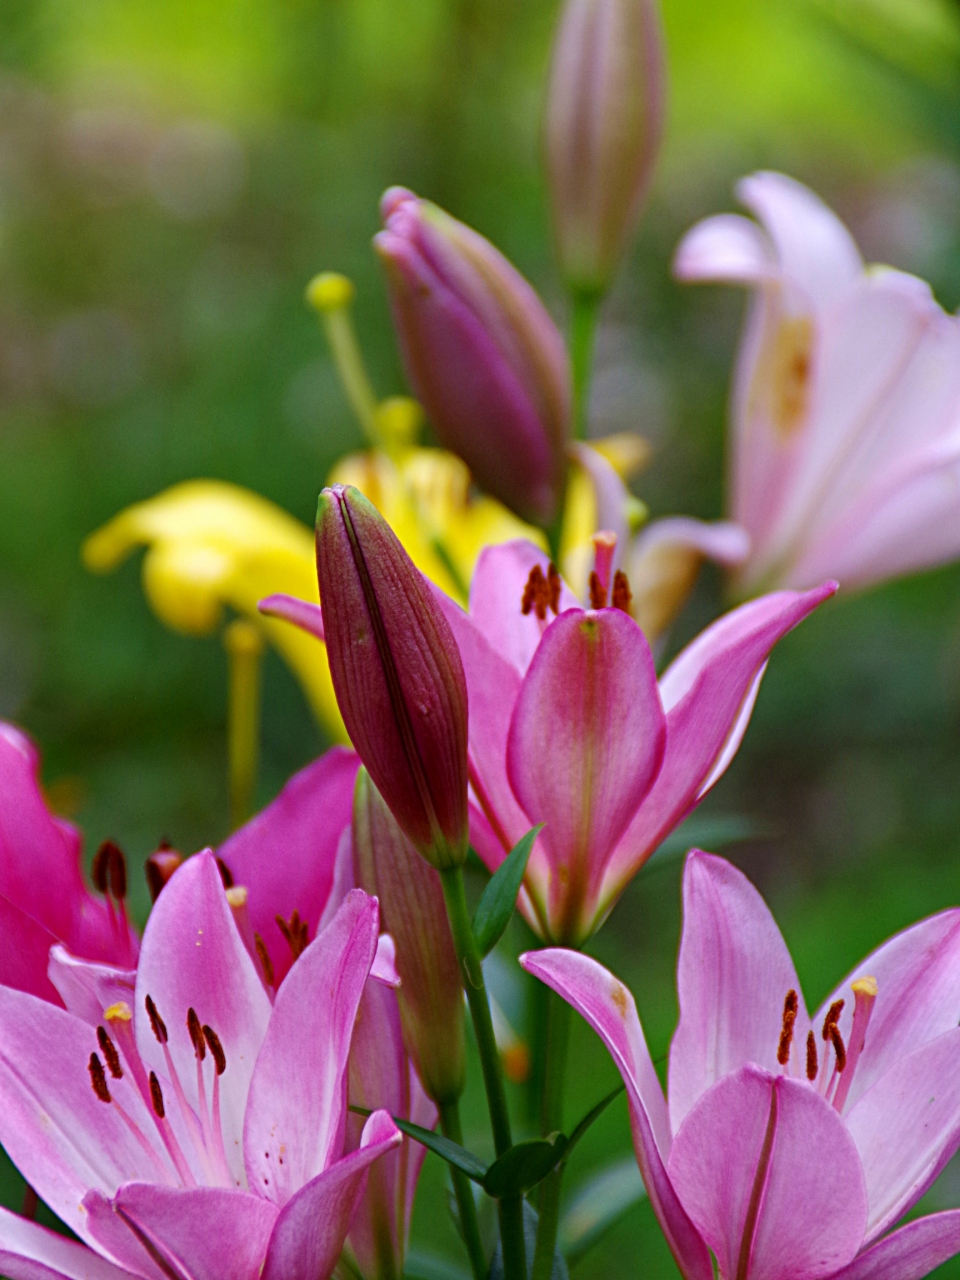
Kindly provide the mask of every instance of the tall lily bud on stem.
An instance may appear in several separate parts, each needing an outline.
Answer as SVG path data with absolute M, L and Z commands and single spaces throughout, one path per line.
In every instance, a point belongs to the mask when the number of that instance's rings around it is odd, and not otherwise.
M 656 0 L 566 0 L 555 38 L 545 109 L 544 150 L 556 246 L 563 275 L 573 295 L 603 296 L 634 230 L 651 180 L 663 130 L 666 70 L 661 23 Z
M 382 199 L 385 228 L 375 237 L 374 244 L 386 270 L 394 316 L 409 380 L 443 444 L 464 459 L 479 485 L 523 518 L 547 529 L 556 520 L 563 496 L 570 421 L 570 374 L 562 337 L 533 288 L 489 241 L 433 204 L 401 188 L 391 188 Z
M 318 577 L 328 657 L 337 700 L 351 740 L 377 788 L 402 829 L 419 853 L 438 870 L 461 867 L 467 854 L 467 692 L 462 664 L 453 634 L 425 580 L 412 563 L 396 536 L 368 499 L 352 486 L 336 486 L 323 490 L 318 505 L 316 539 Z
M 380 901 L 381 927 L 395 939 L 397 971 L 402 982 L 397 992 L 406 1045 L 427 1094 L 440 1105 L 460 1097 L 465 1084 L 465 1045 L 462 1014 L 463 1001 L 461 977 L 447 918 L 442 886 L 437 872 L 425 863 L 400 829 L 364 768 L 357 777 L 353 814 L 353 847 L 359 884 Z

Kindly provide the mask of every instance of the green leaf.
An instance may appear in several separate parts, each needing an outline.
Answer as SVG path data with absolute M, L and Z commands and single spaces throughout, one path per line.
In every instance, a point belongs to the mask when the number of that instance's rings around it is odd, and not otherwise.
M 412 1248 L 407 1254 L 404 1272 L 404 1280 L 469 1280 L 467 1273 L 448 1261 Z
M 563 1158 L 568 1159 L 573 1149 L 591 1126 L 605 1110 L 626 1088 L 622 1082 L 607 1095 L 590 1110 L 576 1126 L 567 1142 Z
M 473 931 L 481 956 L 486 956 L 493 948 L 503 934 L 513 914 L 527 864 L 534 842 L 544 824 L 539 824 L 522 837 L 488 882 L 473 918 Z
M 467 1149 L 439 1134 L 401 1118 L 394 1116 L 393 1121 L 403 1133 L 423 1145 L 475 1181 L 482 1185 L 488 1171 L 487 1166 Z M 368 1116 L 372 1113 L 367 1109 L 357 1106 L 350 1106 L 350 1111 L 363 1116 Z
M 558 1244 L 571 1266 L 591 1248 L 618 1223 L 628 1210 L 644 1198 L 645 1192 L 635 1158 L 631 1154 L 600 1170 L 579 1187 L 572 1197 L 562 1217 L 558 1234 Z
M 658 865 L 685 854 L 694 847 L 716 850 L 742 841 L 774 835 L 771 828 L 746 815 L 697 813 L 689 817 L 659 845 L 649 861 Z
M 567 1140 L 563 1134 L 557 1133 L 546 1139 L 535 1139 L 517 1143 L 490 1165 L 482 1182 L 483 1189 L 493 1198 L 500 1199 L 506 1196 L 523 1194 L 542 1180 L 563 1158 L 567 1145 Z

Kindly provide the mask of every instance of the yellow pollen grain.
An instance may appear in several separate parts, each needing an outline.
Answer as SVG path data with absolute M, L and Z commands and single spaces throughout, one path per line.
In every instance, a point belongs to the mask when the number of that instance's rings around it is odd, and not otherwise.
M 872 976 L 866 976 L 851 983 L 854 996 L 863 996 L 871 998 L 875 998 L 878 993 L 878 985 L 876 979 Z
M 239 908 L 246 904 L 248 897 L 248 889 L 244 886 L 233 886 L 226 890 L 226 898 L 229 905 L 233 908 Z
M 104 1011 L 103 1016 L 106 1022 L 118 1021 L 125 1022 L 129 1022 L 132 1018 L 132 1012 L 130 1006 L 124 1001 L 120 1001 L 110 1005 Z

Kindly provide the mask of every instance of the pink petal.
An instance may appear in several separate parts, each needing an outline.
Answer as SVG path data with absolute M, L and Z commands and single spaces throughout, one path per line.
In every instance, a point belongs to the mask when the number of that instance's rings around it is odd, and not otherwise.
M 329 926 L 304 951 L 277 995 L 270 1024 L 250 1085 L 249 1104 L 243 1138 L 248 1184 L 276 1203 L 284 1206 L 299 1189 L 322 1172 L 338 1157 L 342 1146 L 345 1120 L 345 1073 L 356 1014 L 376 950 L 378 929 L 377 902 L 359 890 L 352 890 Z
M 894 936 L 860 963 L 828 997 L 812 1019 L 818 1028 L 831 1004 L 840 998 L 846 1002 L 838 1024 L 845 1043 L 850 1040 L 854 999 L 850 984 L 869 975 L 876 979 L 878 990 L 865 1043 L 845 1105 L 846 1112 L 902 1057 L 955 1027 L 960 1003 L 960 910 L 953 909 L 934 916 Z
M 741 563 L 749 553 L 750 545 L 749 536 L 741 526 L 729 521 L 704 521 L 688 517 L 679 516 L 665 518 L 654 521 L 643 529 L 634 541 L 631 551 L 629 574 L 632 584 L 635 576 L 642 571 L 642 561 L 652 550 L 666 545 L 687 548 L 725 567 L 733 567 Z
M 377 941 L 377 950 L 370 971 L 370 977 L 380 983 L 391 988 L 398 988 L 401 984 L 401 979 L 396 967 L 396 945 L 392 936 L 384 933 L 380 935 Z
M 207 1187 L 185 1189 L 133 1183 L 121 1187 L 112 1201 L 93 1193 L 85 1200 L 91 1232 L 102 1249 L 128 1269 L 151 1280 L 170 1280 L 171 1273 L 195 1280 L 253 1280 L 257 1278 L 277 1215 L 276 1205 L 241 1190 Z
M 169 1032 L 169 1051 L 190 1105 L 198 1111 L 197 1064 L 186 1022 L 188 1009 L 194 1008 L 202 1024 L 208 1024 L 217 1033 L 226 1056 L 226 1068 L 220 1079 L 220 1107 L 227 1160 L 234 1178 L 240 1186 L 245 1173 L 238 1143 L 242 1133 L 247 1096 L 255 1063 L 270 1020 L 270 1001 L 234 922 L 217 865 L 210 850 L 187 860 L 173 875 L 154 906 L 145 931 L 136 984 L 135 1027 L 138 1048 L 148 1071 L 153 1067 L 162 1083 L 169 1078 L 163 1052 L 153 1033 L 144 1003 L 150 995 Z
M 832 210 L 804 185 L 782 174 L 768 171 L 753 174 L 737 183 L 737 196 L 760 220 L 775 246 L 780 271 L 793 283 L 800 286 L 816 307 L 826 306 L 858 278 L 862 270 L 862 260 L 850 233 Z
M 269 617 L 274 617 L 288 622 L 313 635 L 323 643 L 325 639 L 322 610 L 319 604 L 303 600 L 285 593 L 275 593 L 261 600 L 258 605 L 259 612 Z
M 836 591 L 836 584 L 830 583 L 807 593 L 777 592 L 747 603 L 713 623 L 680 653 L 660 680 L 660 695 L 667 714 L 667 746 L 662 768 L 651 791 L 622 839 L 606 870 L 601 903 L 609 903 L 667 835 L 715 783 L 740 744 L 756 694 L 756 684 L 775 643 Z
M 799 1006 L 794 1030 L 793 1065 L 799 1071 L 809 1024 L 793 962 L 774 919 L 758 892 L 741 872 L 721 858 L 694 850 L 687 858 L 683 880 L 683 925 L 678 966 L 679 1022 L 670 1049 L 669 1100 L 671 1126 L 675 1132 L 701 1096 L 718 1081 L 750 1062 L 776 1072 L 785 997 L 790 989 L 798 994 Z
M 546 574 L 550 556 L 526 540 L 515 540 L 500 545 L 484 547 L 478 559 L 470 589 L 470 620 L 498 655 L 507 661 L 521 674 L 525 672 L 538 646 L 546 624 L 532 611 L 524 616 L 520 610 L 525 587 L 532 569 L 537 566 Z M 561 592 L 558 611 L 581 606 L 576 597 L 564 583 Z
M 667 1170 L 688 1213 L 717 1258 L 721 1275 L 729 1277 L 750 1275 L 765 1280 L 822 1280 L 853 1259 L 863 1239 L 867 1208 L 863 1174 L 858 1154 L 838 1115 L 806 1082 L 769 1074 L 752 1064 L 721 1080 L 702 1096 L 675 1136 Z
M 113 1107 L 97 1099 L 87 1070 L 91 1052 L 100 1052 L 93 1027 L 53 1005 L 18 991 L 0 986 L 0 1144 L 44 1202 L 81 1237 L 88 1240 L 86 1219 L 79 1206 L 91 1187 L 111 1197 L 119 1185 L 133 1178 L 158 1178 L 158 1168 Z M 154 1125 L 128 1072 L 120 1081 L 109 1078 L 110 1091 L 159 1152 Z M 171 1168 L 164 1155 L 160 1167 Z
M 102 1022 L 104 1012 L 110 1005 L 123 1001 L 133 1008 L 135 1001 L 135 987 L 136 971 L 80 960 L 58 944 L 50 949 L 48 965 L 49 978 L 66 1008 L 75 1016 L 94 1026 Z
M 43 925 L 27 914 L 7 898 L 0 893 L 0 984 L 24 991 L 55 1004 L 62 1004 L 57 989 L 51 983 L 47 973 L 48 959 L 52 947 L 57 941 L 54 935 Z
M 10 1280 L 119 1280 L 126 1280 L 130 1273 L 119 1269 L 86 1246 L 0 1207 L 0 1273 Z
M 926 1191 L 960 1144 L 960 1075 L 956 1068 L 960 1047 L 960 1028 L 956 1027 L 899 1059 L 845 1115 L 846 1125 L 860 1153 L 866 1175 L 870 1209 L 867 1236 L 872 1241 L 894 1224 Z M 871 1022 L 867 1042 L 874 1033 Z
M 683 1207 L 664 1166 L 672 1145 L 667 1106 L 647 1048 L 632 996 L 624 986 L 597 962 L 577 952 L 560 949 L 547 949 L 523 954 L 519 962 L 529 972 L 555 990 L 579 1012 L 603 1040 L 623 1078 L 629 1098 L 636 1155 L 651 1204 L 685 1280 L 713 1280 L 713 1270 L 706 1247 Z
M 891 1234 L 862 1253 L 846 1268 L 835 1274 L 830 1280 L 922 1280 L 936 1268 L 960 1251 L 960 1210 L 951 1210 L 915 1220 Z
M 272 961 L 278 986 L 292 965 L 293 955 L 276 921 L 277 914 L 287 921 L 296 910 L 314 937 L 332 891 L 339 839 L 350 821 L 353 791 L 359 762 L 356 754 L 346 748 L 335 747 L 292 777 L 273 802 L 225 841 L 217 851 L 231 872 L 235 883 L 249 890 L 248 905 L 252 927 L 261 936 Z
M 612 532 L 617 537 L 612 570 L 620 568 L 629 540 L 628 507 L 630 493 L 617 471 L 607 459 L 589 445 L 574 441 L 569 446 L 569 453 L 586 471 L 592 483 L 596 508 L 595 516 L 596 528 Z
M 269 1245 L 261 1280 L 326 1280 L 333 1270 L 365 1186 L 367 1172 L 373 1162 L 400 1143 L 402 1136 L 386 1112 L 378 1111 L 370 1117 L 364 1129 L 361 1148 L 333 1164 L 301 1189 L 281 1210 Z
M 553 939 L 578 941 L 588 933 L 604 868 L 613 848 L 656 779 L 663 758 L 665 726 L 651 653 L 642 632 L 629 616 L 616 608 L 592 612 L 568 610 L 549 627 L 528 670 L 514 711 L 507 747 L 507 770 L 513 789 L 531 824 L 547 823 L 539 841 L 552 867 L 548 908 Z
M 714 281 L 748 285 L 763 283 L 776 278 L 777 268 L 772 247 L 767 237 L 753 221 L 740 215 L 722 214 L 700 221 L 685 234 L 677 249 L 673 264 L 674 276 L 683 281 Z

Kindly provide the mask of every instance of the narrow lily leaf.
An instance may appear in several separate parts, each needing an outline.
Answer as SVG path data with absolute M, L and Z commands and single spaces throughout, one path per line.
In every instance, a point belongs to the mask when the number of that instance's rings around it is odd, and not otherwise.
M 538 1215 L 528 1202 L 524 1200 L 523 1205 L 524 1231 L 528 1276 L 531 1274 L 535 1250 L 538 1221 Z M 570 1280 L 567 1264 L 559 1250 L 555 1250 L 550 1280 Z M 504 1280 L 501 1244 L 498 1242 L 491 1264 L 488 1280 Z
M 407 1255 L 404 1271 L 404 1280 L 469 1280 L 466 1272 L 447 1260 L 416 1250 L 410 1250 Z
M 713 851 L 743 841 L 767 837 L 775 834 L 770 827 L 747 815 L 733 814 L 703 814 L 697 813 L 692 815 L 664 840 L 651 857 L 658 864 L 686 854 L 693 847 L 701 847 Z
M 439 1134 L 399 1117 L 393 1117 L 394 1123 L 406 1135 L 432 1151 L 453 1166 L 459 1169 L 474 1181 L 483 1184 L 488 1170 L 486 1165 L 464 1147 Z M 349 1110 L 364 1117 L 371 1114 L 367 1109 L 352 1105 Z
M 488 1168 L 482 1184 L 487 1194 L 498 1200 L 506 1196 L 523 1194 L 545 1178 L 564 1156 L 567 1146 L 567 1140 L 563 1134 L 558 1133 L 547 1139 L 535 1139 L 515 1144 Z
M 486 956 L 501 938 L 513 914 L 527 864 L 535 839 L 545 824 L 539 824 L 521 838 L 487 884 L 473 918 L 473 931 L 481 956 Z
M 624 1084 L 620 1083 L 591 1109 L 576 1126 L 567 1141 L 563 1156 L 564 1160 L 568 1159 L 573 1149 L 591 1126 L 614 1100 L 625 1090 Z
M 558 1236 L 559 1245 L 571 1266 L 597 1243 L 620 1221 L 627 1211 L 644 1198 L 645 1192 L 635 1157 L 631 1154 L 601 1169 L 577 1189 L 561 1220 Z

